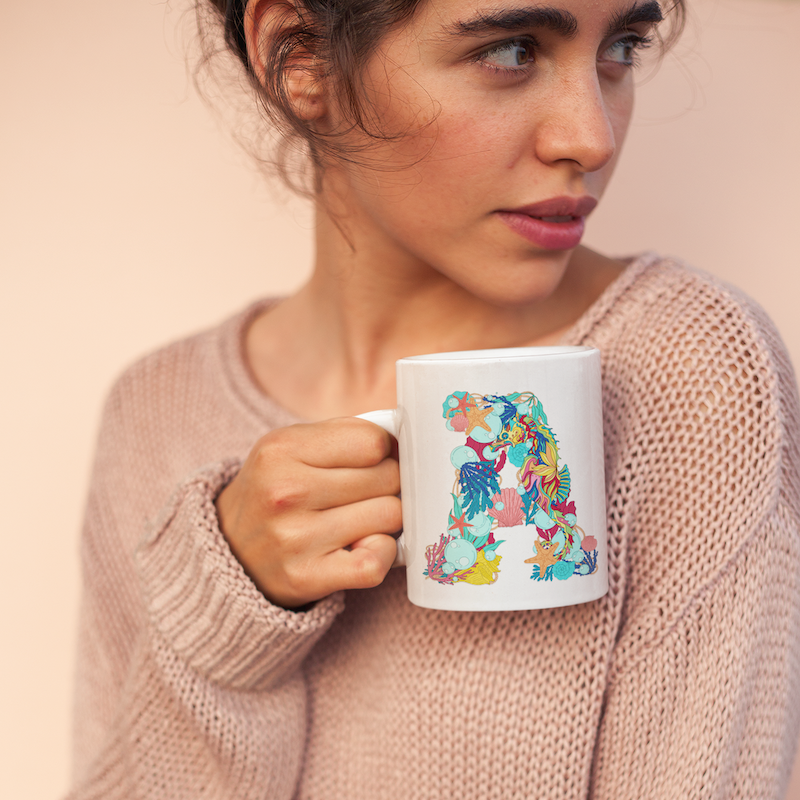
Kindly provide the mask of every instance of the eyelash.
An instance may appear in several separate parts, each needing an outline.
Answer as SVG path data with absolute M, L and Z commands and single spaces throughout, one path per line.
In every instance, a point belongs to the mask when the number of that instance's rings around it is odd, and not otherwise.
M 636 67 L 639 62 L 639 55 L 641 51 L 651 46 L 653 41 L 652 37 L 646 36 L 642 36 L 632 33 L 612 43 L 604 52 L 604 54 L 614 47 L 630 45 L 632 48 L 630 59 L 622 62 L 613 62 L 625 67 Z
M 539 46 L 537 41 L 533 37 L 525 36 L 498 42 L 476 54 L 472 60 L 490 71 L 503 74 L 518 75 L 527 71 L 535 62 L 535 52 Z M 528 61 L 517 67 L 504 67 L 491 64 L 487 60 L 492 56 L 508 51 L 515 46 L 526 48 L 529 53 Z
M 471 60 L 479 64 L 484 68 L 496 73 L 518 76 L 530 70 L 536 62 L 535 54 L 540 44 L 532 37 L 526 36 L 498 42 L 476 54 Z M 633 49 L 629 61 L 611 62 L 627 68 L 636 67 L 639 61 L 638 52 L 650 46 L 653 41 L 651 37 L 630 33 L 607 47 L 603 55 L 613 48 L 619 46 L 631 45 Z M 491 56 L 506 52 L 513 46 L 526 48 L 529 52 L 528 61 L 516 67 L 506 67 L 490 64 L 488 60 Z

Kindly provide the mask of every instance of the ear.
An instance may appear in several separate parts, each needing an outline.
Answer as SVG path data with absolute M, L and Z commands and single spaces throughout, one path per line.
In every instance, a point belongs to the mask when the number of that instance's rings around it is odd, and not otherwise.
M 249 62 L 257 79 L 263 87 L 272 81 L 267 75 L 268 54 L 277 38 L 300 25 L 300 14 L 295 0 L 248 0 L 244 18 L 245 35 Z M 286 93 L 297 116 L 306 121 L 318 120 L 326 114 L 323 86 L 317 59 L 311 51 L 300 50 L 289 58 L 283 78 Z

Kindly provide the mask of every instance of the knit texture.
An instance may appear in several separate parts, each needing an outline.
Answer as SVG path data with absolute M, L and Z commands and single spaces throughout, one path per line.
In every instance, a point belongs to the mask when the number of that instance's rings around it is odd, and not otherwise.
M 648 254 L 637 258 L 571 330 L 562 343 L 595 345 L 602 352 L 610 579 L 608 596 L 587 604 L 543 611 L 464 613 L 420 609 L 407 602 L 404 571 L 395 568 L 379 588 L 337 594 L 298 614 L 272 606 L 247 578 L 219 531 L 213 501 L 264 432 L 296 421 L 256 387 L 242 358 L 242 333 L 265 303 L 256 304 L 220 327 L 165 348 L 131 367 L 114 386 L 105 409 L 82 542 L 84 579 L 76 701 L 74 800 L 93 798 L 386 800 L 434 798 L 781 798 L 788 782 L 800 723 L 800 422 L 794 376 L 781 341 L 763 311 L 744 295 L 678 262 Z

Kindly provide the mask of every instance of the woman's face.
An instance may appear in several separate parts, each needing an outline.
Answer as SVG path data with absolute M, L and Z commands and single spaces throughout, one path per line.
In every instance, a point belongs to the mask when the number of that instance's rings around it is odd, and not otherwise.
M 426 0 L 409 23 L 388 34 L 367 66 L 364 78 L 367 109 L 375 127 L 390 139 L 372 141 L 362 134 L 350 133 L 348 143 L 367 147 L 359 166 L 340 165 L 329 171 L 326 190 L 358 250 L 368 249 L 380 270 L 434 270 L 486 300 L 507 304 L 526 303 L 552 293 L 582 235 L 583 220 L 603 193 L 610 178 L 630 120 L 633 98 L 633 62 L 661 13 L 653 0 L 554 0 L 550 7 L 521 0 Z M 334 127 L 344 124 L 332 110 L 327 121 Z

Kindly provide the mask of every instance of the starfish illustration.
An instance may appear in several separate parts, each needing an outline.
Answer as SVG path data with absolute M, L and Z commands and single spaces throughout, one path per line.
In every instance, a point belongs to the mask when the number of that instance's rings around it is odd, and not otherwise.
M 539 564 L 539 573 L 538 580 L 544 579 L 546 570 L 549 566 L 555 564 L 558 560 L 553 553 L 558 543 L 550 541 L 538 541 L 534 543 L 534 557 L 526 559 L 524 563 Z
M 454 414 L 462 413 L 466 415 L 468 408 L 476 406 L 474 402 L 469 394 L 465 394 L 464 397 L 458 398 L 458 404 L 453 411 Z
M 480 427 L 491 433 L 491 428 L 484 418 L 492 412 L 494 407 L 490 406 L 483 409 L 475 407 L 471 407 L 467 409 L 466 414 L 468 421 L 466 433 L 469 436 L 475 427 Z
M 462 539 L 465 534 L 465 528 L 469 527 L 473 527 L 472 524 L 466 522 L 466 511 L 457 519 L 450 513 L 450 520 L 454 523 L 449 526 L 448 530 L 459 529 Z

